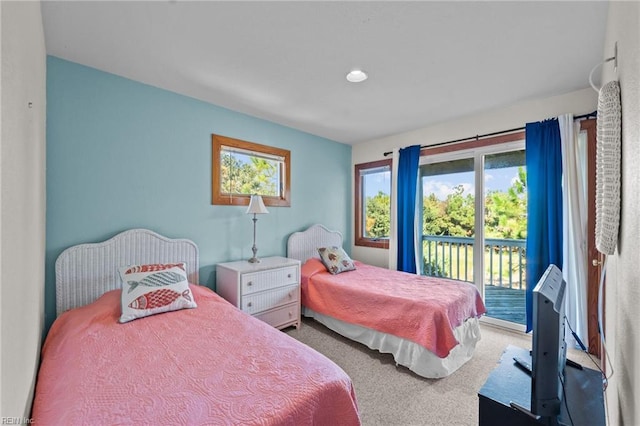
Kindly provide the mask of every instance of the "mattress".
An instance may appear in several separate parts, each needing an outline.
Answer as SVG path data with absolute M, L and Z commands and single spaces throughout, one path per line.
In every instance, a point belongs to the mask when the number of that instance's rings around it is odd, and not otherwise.
M 54 323 L 43 346 L 41 366 L 37 381 L 32 416 L 36 424 L 241 424 L 245 425 L 360 424 L 354 388 L 348 375 L 329 359 L 285 334 L 240 311 L 205 287 L 190 285 L 199 307 L 160 314 L 120 324 L 120 290 L 110 291 L 91 304 L 65 312 Z
M 319 260 L 312 258 L 303 264 L 301 294 L 304 314 L 314 318 L 336 332 L 380 351 L 392 353 L 398 363 L 425 377 L 443 377 L 450 374 L 471 358 L 480 334 L 478 318 L 487 311 L 478 290 L 470 284 L 452 280 L 414 275 L 355 262 L 357 269 L 335 275 L 330 274 Z

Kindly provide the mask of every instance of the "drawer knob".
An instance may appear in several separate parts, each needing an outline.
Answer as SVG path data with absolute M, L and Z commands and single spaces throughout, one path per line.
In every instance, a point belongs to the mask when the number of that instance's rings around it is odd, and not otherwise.
M 249 307 L 253 306 L 252 305 L 252 302 L 248 302 L 247 305 Z
M 292 298 L 292 294 L 290 291 L 288 294 L 289 298 Z
M 246 284 L 249 286 L 252 286 L 252 281 L 250 281 Z
M 286 276 L 289 278 L 291 278 L 292 275 L 290 273 Z
M 289 316 L 290 318 L 293 317 L 293 314 L 290 310 L 289 312 Z

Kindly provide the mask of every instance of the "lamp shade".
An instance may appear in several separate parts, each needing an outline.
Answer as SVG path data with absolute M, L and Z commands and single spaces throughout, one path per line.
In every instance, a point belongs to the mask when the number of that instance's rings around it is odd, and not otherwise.
M 248 214 L 267 214 L 268 211 L 265 206 L 262 197 L 259 195 L 251 195 L 250 203 L 246 212 Z

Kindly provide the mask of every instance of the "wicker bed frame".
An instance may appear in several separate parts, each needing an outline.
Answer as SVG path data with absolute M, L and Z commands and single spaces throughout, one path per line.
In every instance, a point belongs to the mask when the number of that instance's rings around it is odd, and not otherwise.
M 76 245 L 64 250 L 55 262 L 56 282 L 56 311 L 58 315 L 69 309 L 85 305 L 94 301 L 103 294 L 108 291 L 120 288 L 121 284 L 118 272 L 119 267 L 136 264 L 184 262 L 189 282 L 198 283 L 199 260 L 198 249 L 194 242 L 186 239 L 171 239 L 146 229 L 133 229 L 121 233 L 103 242 Z

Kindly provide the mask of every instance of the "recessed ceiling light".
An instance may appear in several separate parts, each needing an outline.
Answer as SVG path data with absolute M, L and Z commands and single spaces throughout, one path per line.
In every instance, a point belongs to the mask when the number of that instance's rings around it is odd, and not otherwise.
M 356 69 L 354 70 L 353 70 L 347 74 L 346 79 L 350 82 L 354 83 L 358 83 L 364 81 L 368 78 L 367 74 L 364 71 Z

